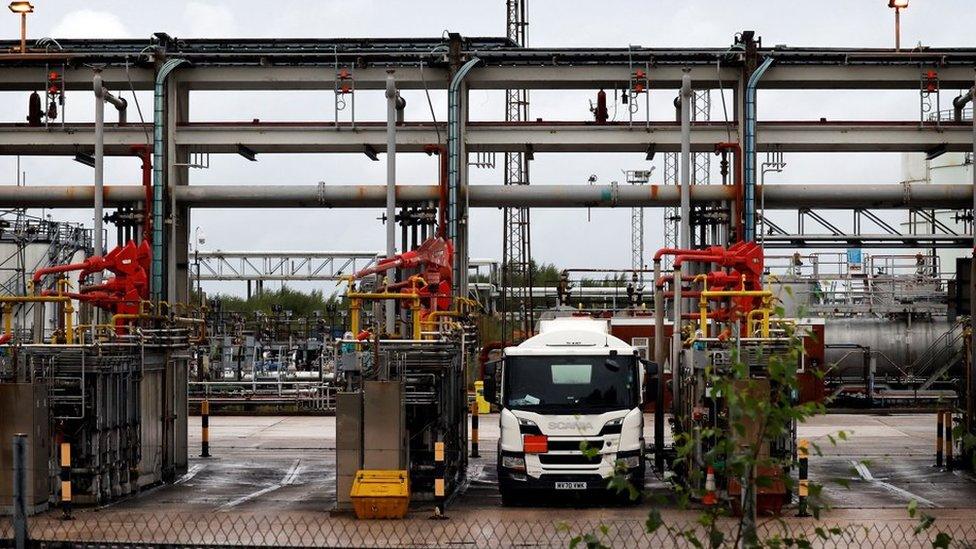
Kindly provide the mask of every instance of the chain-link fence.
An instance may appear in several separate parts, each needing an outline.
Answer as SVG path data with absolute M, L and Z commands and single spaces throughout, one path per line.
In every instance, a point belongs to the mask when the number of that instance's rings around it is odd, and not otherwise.
M 587 520 L 568 523 L 540 519 L 526 520 L 485 517 L 436 520 L 419 518 L 391 521 L 358 521 L 353 518 L 310 513 L 252 514 L 198 513 L 194 514 L 135 513 L 86 511 L 77 513 L 72 520 L 62 520 L 54 513 L 28 519 L 28 537 L 32 545 L 41 547 L 132 546 L 154 546 L 380 547 L 570 547 L 576 538 L 578 547 L 696 547 L 689 537 L 695 537 L 707 547 L 709 535 L 695 522 L 671 523 L 649 534 L 642 520 Z M 834 523 L 794 519 L 789 521 L 768 521 L 759 526 L 761 540 L 784 547 L 804 547 L 807 540 L 810 547 L 839 548 L 885 548 L 976 547 L 976 521 L 938 521 L 926 529 L 918 531 L 916 522 Z M 720 547 L 733 547 L 738 524 L 729 519 L 720 526 L 724 540 Z M 13 542 L 12 522 L 8 518 L 0 521 L 0 544 Z M 694 533 L 687 537 L 682 532 Z

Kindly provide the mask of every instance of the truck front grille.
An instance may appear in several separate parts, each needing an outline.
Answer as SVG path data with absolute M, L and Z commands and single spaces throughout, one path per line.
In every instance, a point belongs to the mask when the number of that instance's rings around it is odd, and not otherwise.
M 591 457 L 581 454 L 540 454 L 539 457 L 541 464 L 546 465 L 594 465 L 599 464 L 602 460 L 602 455 L 595 455 Z

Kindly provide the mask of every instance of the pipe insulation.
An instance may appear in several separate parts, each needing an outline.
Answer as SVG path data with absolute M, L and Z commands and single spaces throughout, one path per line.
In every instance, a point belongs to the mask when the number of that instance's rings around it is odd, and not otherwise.
M 756 215 L 755 200 L 757 183 L 756 156 L 757 147 L 756 138 L 757 114 L 757 89 L 759 81 L 773 62 L 773 57 L 767 57 L 763 62 L 750 76 L 748 80 L 745 95 L 744 138 L 745 143 L 744 160 L 744 198 L 743 202 L 744 230 L 744 241 L 755 241 L 755 229 Z
M 479 57 L 471 57 L 454 75 L 448 88 L 448 135 L 447 139 L 448 163 L 448 240 L 452 241 L 455 248 L 453 263 L 455 286 L 455 295 L 466 296 L 466 289 L 458 282 L 464 274 L 463 258 L 466 254 L 465 245 L 459 238 L 462 220 L 462 214 L 460 201 L 462 197 L 461 180 L 461 171 L 462 161 L 466 163 L 467 159 L 462 157 L 463 145 L 461 138 L 462 124 L 462 85 L 465 78 L 472 68 L 480 62 Z
M 973 184 L 902 184 L 770 184 L 763 188 L 767 209 L 792 210 L 799 208 L 840 209 L 864 208 L 883 209 L 925 208 L 930 209 L 967 209 L 973 206 Z M 188 185 L 171 189 L 178 204 L 196 208 L 384 208 L 386 203 L 386 185 L 236 185 Z M 464 192 L 472 207 L 483 208 L 520 207 L 543 208 L 677 207 L 680 203 L 679 189 L 672 185 L 625 186 L 621 185 L 539 185 L 527 186 L 471 185 Z M 0 185 L 0 208 L 91 208 L 95 187 L 87 185 L 66 186 L 62 185 L 30 186 Z M 438 185 L 396 185 L 395 193 L 397 206 L 412 205 L 439 200 Z M 104 187 L 105 205 L 114 207 L 138 202 L 145 197 L 140 185 L 110 185 Z M 691 203 L 719 203 L 734 198 L 734 190 L 730 185 L 690 186 Z M 162 228 L 153 224 L 154 246 Z
M 150 284 L 152 295 L 155 299 L 161 299 L 163 292 L 164 255 L 166 250 L 165 235 L 165 222 L 163 176 L 163 142 L 165 111 L 165 85 L 168 75 L 180 65 L 187 62 L 185 59 L 168 59 L 159 69 L 156 75 L 154 87 L 153 151 L 153 202 L 152 206 L 153 228 L 151 270 Z

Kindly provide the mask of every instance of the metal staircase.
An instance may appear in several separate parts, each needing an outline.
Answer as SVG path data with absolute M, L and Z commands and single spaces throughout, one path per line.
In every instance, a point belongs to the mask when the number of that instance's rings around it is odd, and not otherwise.
M 958 320 L 944 333 L 931 344 L 907 370 L 914 379 L 925 379 L 918 390 L 923 391 L 929 388 L 959 362 L 963 354 L 963 340 L 968 322 L 968 318 L 964 320 Z

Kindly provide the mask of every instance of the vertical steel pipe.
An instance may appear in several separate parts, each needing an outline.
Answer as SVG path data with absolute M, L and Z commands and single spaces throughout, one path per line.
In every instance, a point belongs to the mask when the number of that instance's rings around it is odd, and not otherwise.
M 690 249 L 690 209 L 691 137 L 691 110 L 692 94 L 690 68 L 685 68 L 682 77 L 682 84 L 680 92 L 681 126 L 681 147 L 680 186 L 680 229 L 679 242 L 682 249 Z
M 394 72 L 391 68 L 387 72 L 386 87 L 387 109 L 387 177 L 386 200 L 386 253 L 388 258 L 392 258 L 396 255 L 395 240 L 396 176 L 396 141 L 397 93 Z M 395 301 L 388 298 L 385 302 L 385 329 L 387 334 L 392 335 L 395 329 Z M 395 282 L 395 270 L 390 270 L 387 275 L 389 283 Z
M 95 98 L 94 158 L 94 222 L 93 239 L 94 255 L 99 256 L 104 255 L 103 230 L 104 167 L 104 102 L 101 71 L 96 69 L 93 79 L 93 83 Z M 99 271 L 93 274 L 94 284 L 100 284 L 103 275 Z
M 666 361 L 664 331 L 664 285 L 660 282 L 661 274 L 661 259 L 654 258 L 654 309 L 655 319 L 654 342 L 654 358 L 658 368 L 655 391 L 654 430 L 655 456 L 655 468 L 659 474 L 664 472 L 664 458 L 663 454 L 664 442 L 664 366 Z

